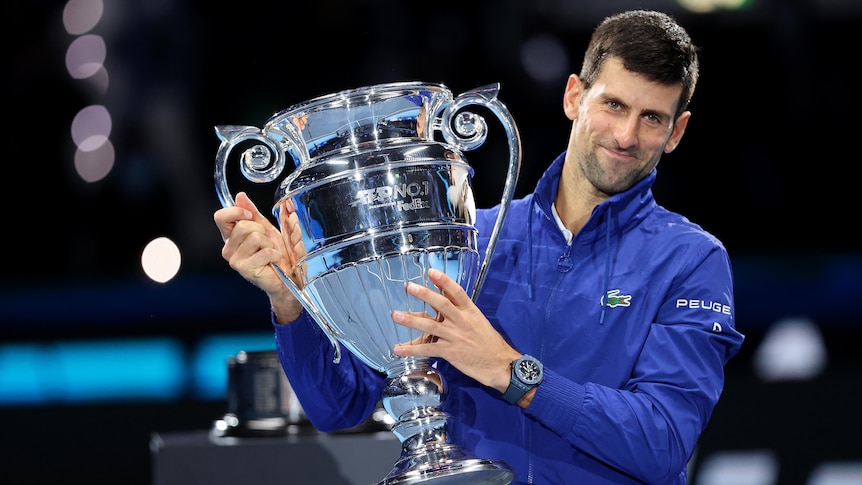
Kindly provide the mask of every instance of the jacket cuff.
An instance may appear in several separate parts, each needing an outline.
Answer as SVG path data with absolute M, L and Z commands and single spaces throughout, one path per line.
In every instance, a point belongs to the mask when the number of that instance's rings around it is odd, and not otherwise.
M 573 383 L 545 367 L 545 375 L 541 384 L 537 387 L 536 392 L 531 403 L 526 410 L 526 414 L 540 420 L 552 429 L 573 429 L 580 415 L 585 395 L 585 389 L 584 385 Z

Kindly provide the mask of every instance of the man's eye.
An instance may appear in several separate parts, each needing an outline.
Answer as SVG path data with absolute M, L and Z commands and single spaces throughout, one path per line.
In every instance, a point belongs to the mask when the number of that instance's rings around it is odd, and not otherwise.
M 613 101 L 608 101 L 608 105 L 611 109 L 616 110 L 622 109 L 620 103 Z
M 645 114 L 644 117 L 648 123 L 656 125 L 661 125 L 664 123 L 664 119 L 660 116 L 655 114 Z

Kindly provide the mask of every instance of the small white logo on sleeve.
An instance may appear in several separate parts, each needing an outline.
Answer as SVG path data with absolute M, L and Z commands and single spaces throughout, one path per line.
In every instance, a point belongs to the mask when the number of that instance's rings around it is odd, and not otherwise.
M 695 299 L 676 299 L 676 308 L 680 308 L 701 309 L 715 312 L 727 315 L 731 315 L 731 308 L 730 306 L 717 301 L 710 301 Z
M 722 327 L 720 323 L 714 321 L 712 331 L 715 333 L 721 333 L 722 331 Z

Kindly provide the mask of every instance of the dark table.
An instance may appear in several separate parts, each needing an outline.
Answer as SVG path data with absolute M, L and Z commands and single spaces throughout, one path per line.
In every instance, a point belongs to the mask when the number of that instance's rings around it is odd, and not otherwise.
M 187 432 L 153 433 L 150 443 L 153 460 L 153 485 L 239 484 L 244 485 L 272 485 L 295 484 L 333 485 L 348 484 L 368 485 L 377 483 L 389 473 L 400 456 L 401 444 L 394 435 L 387 431 L 347 434 L 306 433 L 275 437 L 220 437 L 207 430 Z

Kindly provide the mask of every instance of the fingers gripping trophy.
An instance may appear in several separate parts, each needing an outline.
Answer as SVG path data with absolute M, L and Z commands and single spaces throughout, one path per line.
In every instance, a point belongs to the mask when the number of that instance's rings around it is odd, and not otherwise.
M 302 251 L 291 268 L 274 267 L 283 282 L 322 328 L 335 348 L 334 363 L 340 362 L 342 345 L 373 369 L 388 376 L 381 402 L 396 423 L 391 429 L 403 445 L 401 456 L 380 485 L 471 483 L 507 484 L 514 476 L 506 463 L 475 457 L 448 439 L 447 414 L 439 409 L 447 386 L 426 357 L 399 357 L 392 352 L 394 344 L 428 338 L 391 321 L 392 310 L 437 313 L 404 290 L 408 281 L 436 288 L 425 276 L 432 267 L 447 274 L 476 299 L 515 189 L 521 160 L 519 132 L 507 108 L 497 98 L 499 84 L 481 87 L 455 96 L 442 84 L 407 82 L 362 87 L 316 98 L 275 114 L 262 128 L 250 126 L 218 126 L 215 131 L 221 142 L 216 156 L 215 185 L 222 206 L 234 205 L 226 173 L 229 160 L 237 160 L 243 177 L 255 183 L 273 183 L 281 174 L 289 157 L 296 167 L 279 183 L 272 212 L 288 242 L 300 231 Z M 480 268 L 471 177 L 474 173 L 462 154 L 485 143 L 488 125 L 482 116 L 464 108 L 478 106 L 495 115 L 505 129 L 508 141 L 509 163 L 499 212 Z

